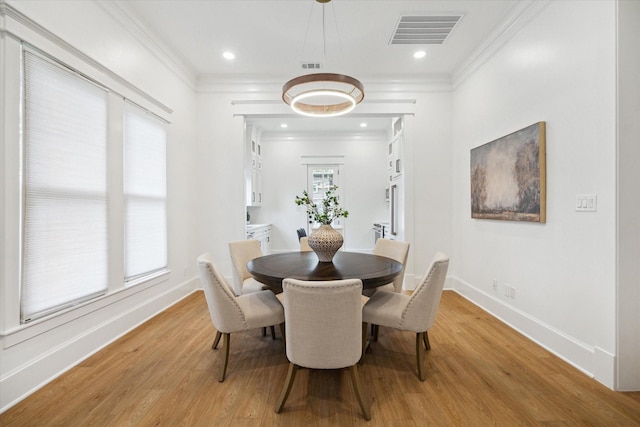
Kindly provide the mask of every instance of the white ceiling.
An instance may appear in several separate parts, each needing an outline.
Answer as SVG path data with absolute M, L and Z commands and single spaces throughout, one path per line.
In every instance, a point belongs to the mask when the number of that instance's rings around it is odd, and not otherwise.
M 294 77 L 311 72 L 335 72 L 350 75 L 362 81 L 366 93 L 367 83 L 383 82 L 448 80 L 472 53 L 480 47 L 492 30 L 505 22 L 518 0 L 334 0 L 324 6 L 325 21 L 323 42 L 323 5 L 313 0 L 166 0 L 159 1 L 139 0 L 115 0 L 115 4 L 133 18 L 144 31 L 184 67 L 199 78 L 218 78 L 237 80 L 265 80 L 285 82 Z M 401 15 L 462 15 L 461 19 L 442 45 L 391 45 L 390 40 Z M 305 122 L 325 129 L 333 126 L 333 119 L 295 120 L 301 129 Z M 300 66 L 304 62 L 318 62 L 322 64 L 321 70 L 306 71 Z M 264 124 L 277 132 L 281 120 L 269 119 Z M 426 57 L 418 60 L 413 58 L 413 52 L 420 49 L 427 51 Z M 221 57 L 224 51 L 231 51 L 237 56 L 232 62 Z M 371 119 L 368 129 L 375 129 L 387 124 Z M 349 120 L 336 123 L 336 128 L 348 125 Z M 353 125 L 358 127 L 362 119 L 353 119 Z

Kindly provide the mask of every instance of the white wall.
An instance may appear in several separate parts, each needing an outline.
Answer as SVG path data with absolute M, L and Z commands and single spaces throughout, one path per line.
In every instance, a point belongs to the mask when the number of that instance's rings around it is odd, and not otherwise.
M 341 206 L 349 211 L 349 217 L 343 220 L 345 241 L 344 250 L 361 251 L 372 250 L 374 245 L 372 226 L 375 221 L 388 220 L 388 205 L 385 201 L 385 190 L 388 178 L 387 167 L 388 140 L 385 134 L 376 136 L 316 135 L 300 136 L 290 140 L 282 137 L 270 137 L 265 133 L 262 138 L 263 168 L 263 206 L 252 210 L 256 214 L 253 223 L 273 223 L 271 234 L 271 251 L 297 250 L 299 246 L 295 229 L 302 227 L 306 228 L 306 208 L 294 204 L 295 195 L 302 195 L 302 191 L 307 189 L 307 166 L 300 156 L 343 156 L 335 161 L 340 162 L 340 187 L 344 191 Z
M 405 210 L 408 240 L 411 245 L 407 269 L 411 266 L 410 271 L 415 274 L 415 280 L 419 280 L 426 272 L 435 253 L 439 250 L 450 256 L 450 269 L 462 260 L 454 258 L 452 239 L 453 202 L 452 171 L 453 162 L 451 141 L 452 135 L 452 94 L 448 91 L 438 91 L 419 95 L 416 105 L 416 115 L 410 124 L 405 152 Z M 405 281 L 405 288 L 414 288 Z
M 471 75 L 458 85 L 453 97 L 453 172 L 454 260 L 451 271 L 459 291 L 608 386 L 613 387 L 616 346 L 615 309 L 616 136 L 615 71 L 615 3 L 607 1 L 573 2 L 548 2 L 528 23 L 508 40 Z M 547 197 L 547 224 L 540 224 L 470 219 L 469 150 L 538 121 L 546 121 Z M 597 213 L 577 213 L 574 207 L 576 194 L 597 193 Z M 508 299 L 503 296 L 504 283 L 516 288 L 516 299 Z M 498 279 L 499 292 L 491 291 L 491 279 Z
M 126 28 L 113 17 L 119 12 L 94 2 L 10 1 L 2 22 L 2 107 L 3 121 L 0 183 L 3 211 L 0 233 L 3 237 L 0 270 L 0 390 L 0 411 L 4 410 L 102 347 L 190 293 L 198 284 L 195 266 L 195 183 L 195 95 L 188 82 L 189 76 L 179 75 L 173 65 L 163 61 L 133 36 L 134 28 Z M 19 123 L 19 97 L 14 89 L 20 86 L 16 64 L 20 38 L 26 40 L 36 47 L 79 69 L 145 107 L 157 111 L 172 123 L 168 126 L 167 163 L 168 173 L 168 221 L 169 273 L 163 280 L 150 282 L 128 289 L 121 288 L 121 278 L 115 277 L 109 287 L 121 290 L 96 300 L 26 325 L 19 324 L 19 228 L 18 133 L 13 131 Z
M 196 228 L 197 235 L 195 241 L 198 253 L 210 252 L 223 275 L 228 278 L 232 277 L 228 242 L 245 239 L 245 186 L 243 166 L 244 160 L 244 118 L 234 116 L 231 95 L 224 93 L 202 93 L 197 95 L 197 152 L 198 200 L 196 208 L 197 221 L 193 224 Z

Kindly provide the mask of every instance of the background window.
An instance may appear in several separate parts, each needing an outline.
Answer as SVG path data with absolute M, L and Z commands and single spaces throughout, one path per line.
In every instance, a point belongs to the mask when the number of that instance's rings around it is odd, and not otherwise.
M 312 201 L 318 205 L 321 212 L 322 210 L 322 202 L 328 189 L 335 185 L 338 187 L 336 194 L 342 205 L 343 201 L 343 190 L 340 184 L 340 165 L 336 164 L 331 164 L 327 165 L 308 165 L 308 192 Z M 332 223 L 332 227 L 343 227 L 343 218 L 337 218 Z M 309 233 L 314 229 L 320 227 L 319 223 L 307 221 L 309 226 Z

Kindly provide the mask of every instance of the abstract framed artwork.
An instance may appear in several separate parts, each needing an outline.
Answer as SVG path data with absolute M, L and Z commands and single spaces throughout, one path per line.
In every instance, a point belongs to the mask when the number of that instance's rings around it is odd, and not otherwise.
M 546 223 L 546 155 L 545 122 L 539 122 L 471 150 L 470 163 L 471 199 L 471 217 L 478 219 L 489 219 Z

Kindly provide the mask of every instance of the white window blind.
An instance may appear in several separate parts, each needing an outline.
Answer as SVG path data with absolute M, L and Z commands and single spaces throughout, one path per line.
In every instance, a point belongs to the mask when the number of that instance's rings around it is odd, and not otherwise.
M 166 131 L 162 121 L 134 106 L 128 104 L 124 116 L 124 178 L 125 284 L 132 284 L 142 277 L 165 270 L 167 266 L 167 225 L 166 202 Z
M 24 51 L 24 114 L 23 249 L 21 298 L 21 321 L 27 321 L 106 292 L 108 280 L 107 139 L 107 92 L 102 88 L 61 66 L 30 52 Z

